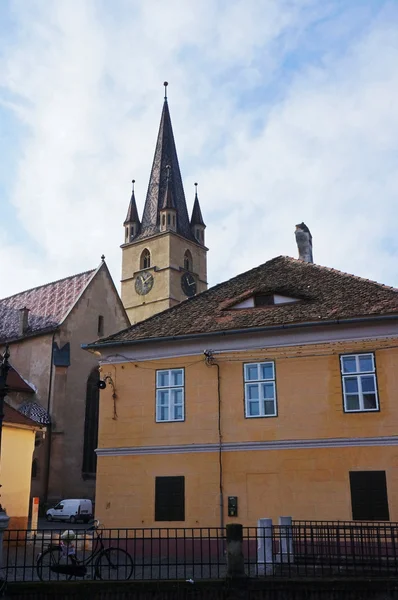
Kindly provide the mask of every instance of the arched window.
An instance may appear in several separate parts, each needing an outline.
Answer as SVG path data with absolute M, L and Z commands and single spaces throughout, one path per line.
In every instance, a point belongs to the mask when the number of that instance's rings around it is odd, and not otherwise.
M 162 216 L 162 225 L 164 226 L 166 222 L 166 217 L 164 213 Z
M 86 395 L 86 403 L 85 418 L 84 435 L 83 458 L 82 472 L 84 476 L 91 476 L 95 475 L 97 458 L 95 452 L 98 441 L 98 428 L 99 406 L 99 390 L 98 383 L 100 378 L 98 368 L 94 368 L 91 372 L 87 380 Z
M 184 255 L 184 269 L 186 269 L 188 271 L 192 271 L 193 269 L 192 255 L 191 254 L 189 250 L 186 250 L 185 254 Z
M 34 459 L 32 463 L 31 477 L 34 479 L 37 478 L 38 474 L 38 468 L 37 459 Z
M 140 266 L 141 269 L 145 269 L 150 267 L 150 253 L 148 249 L 145 249 L 142 253 L 141 255 Z

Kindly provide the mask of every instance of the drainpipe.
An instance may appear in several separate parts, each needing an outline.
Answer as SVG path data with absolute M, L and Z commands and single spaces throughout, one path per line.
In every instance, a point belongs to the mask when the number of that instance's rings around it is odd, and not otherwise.
M 49 485 L 50 475 L 51 451 L 52 441 L 52 420 L 50 416 L 50 422 L 48 426 L 49 431 L 48 440 L 47 464 L 46 467 L 46 477 L 44 495 L 44 503 L 47 504 L 48 498 Z M 47 404 L 47 412 L 49 416 L 50 414 L 50 408 L 52 389 L 53 362 L 53 351 L 54 349 L 55 331 L 52 336 L 51 346 L 50 369 Z
M 220 528 L 224 530 L 224 512 L 223 508 L 224 504 L 223 481 L 222 445 L 222 438 L 221 415 L 221 400 L 220 377 L 220 369 L 219 364 L 215 363 L 213 353 L 211 350 L 205 350 L 204 353 L 206 366 L 210 367 L 215 366 L 217 369 L 217 387 L 218 409 L 218 450 L 219 472 L 219 499 L 220 521 Z

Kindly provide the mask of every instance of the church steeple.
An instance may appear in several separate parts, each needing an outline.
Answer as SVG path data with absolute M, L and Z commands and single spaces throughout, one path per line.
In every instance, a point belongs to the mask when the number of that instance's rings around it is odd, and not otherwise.
M 161 231 L 161 217 L 160 213 L 162 209 L 166 191 L 173 196 L 176 213 L 176 232 L 191 241 L 195 240 L 192 234 L 189 219 L 178 159 L 171 121 L 167 97 L 166 93 L 165 95 L 163 107 L 157 141 L 144 209 L 141 227 L 138 240 L 152 236 Z M 164 86 L 167 90 L 167 81 Z
M 137 236 L 140 226 L 140 220 L 138 214 L 135 196 L 134 188 L 135 180 L 132 180 L 132 193 L 127 214 L 126 218 L 124 222 L 125 232 L 125 244 L 131 241 Z
M 191 225 L 191 229 L 194 236 L 199 243 L 204 244 L 204 231 L 206 226 L 203 220 L 201 211 L 197 192 L 197 188 L 198 184 L 195 182 L 195 196 L 190 225 Z

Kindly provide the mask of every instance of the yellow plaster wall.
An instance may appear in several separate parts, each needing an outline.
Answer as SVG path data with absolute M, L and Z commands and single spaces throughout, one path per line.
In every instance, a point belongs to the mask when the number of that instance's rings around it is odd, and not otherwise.
M 305 347 L 276 348 L 262 351 L 215 355 L 220 371 L 221 411 L 222 442 L 259 442 L 263 441 L 371 437 L 396 435 L 398 412 L 396 393 L 398 385 L 398 351 L 395 340 L 312 345 Z M 366 447 L 236 451 L 223 453 L 223 480 L 225 496 L 237 495 L 239 499 L 239 515 L 245 524 L 253 525 L 259 517 L 276 517 L 283 514 L 292 515 L 297 519 L 351 519 L 351 505 L 348 475 L 350 470 L 386 470 L 391 519 L 398 519 L 396 467 L 398 463 L 398 447 Z M 117 380 L 117 420 L 113 420 L 113 402 L 109 386 L 101 393 L 99 447 L 106 448 L 218 443 L 218 416 L 217 367 L 207 367 L 201 355 L 175 359 L 129 363 L 104 368 Z M 165 475 L 186 475 L 187 513 L 186 526 L 218 524 L 218 483 L 213 481 L 218 470 L 217 454 L 204 452 L 193 454 L 168 454 L 116 457 L 100 456 L 98 461 L 97 508 L 99 517 L 116 526 L 121 515 L 118 498 L 122 493 L 124 502 L 128 508 L 134 495 L 134 507 L 126 509 L 123 523 L 138 526 L 141 520 L 147 525 L 160 526 L 149 519 L 153 513 L 154 476 Z M 380 412 L 349 414 L 343 412 L 339 355 L 343 353 L 375 351 Z M 278 416 L 274 418 L 244 418 L 243 363 L 275 359 Z M 185 367 L 185 422 L 155 423 L 155 375 L 157 369 Z M 196 479 L 213 500 L 194 515 L 190 509 L 190 487 Z M 124 492 L 125 485 L 134 487 L 134 492 Z
M 15 527 L 26 528 L 28 519 L 31 478 L 32 459 L 35 439 L 35 434 L 34 430 L 11 427 L 5 423 L 3 426 L 2 437 L 1 460 L 1 503 L 6 508 L 8 516 L 10 516 L 10 527 Z

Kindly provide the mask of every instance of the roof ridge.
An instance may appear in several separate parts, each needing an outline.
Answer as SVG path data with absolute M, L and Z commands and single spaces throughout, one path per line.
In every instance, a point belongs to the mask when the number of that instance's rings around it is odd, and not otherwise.
M 22 291 L 3 298 L 0 298 L 0 302 L 2 302 L 23 294 L 49 286 L 76 277 L 80 277 L 80 276 L 94 273 L 98 268 L 92 269 L 79 273 L 56 280 L 31 288 Z
M 375 280 L 363 277 L 356 275 L 337 269 L 314 263 L 307 262 L 302 260 L 287 256 L 280 256 L 293 262 L 298 263 L 305 265 L 310 268 L 314 267 L 323 270 L 334 273 L 361 281 L 365 281 L 381 287 L 381 288 L 398 292 L 398 288 L 393 286 L 389 286 L 381 283 Z

